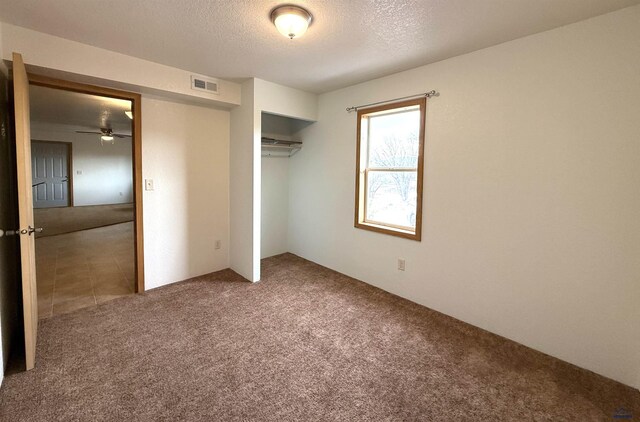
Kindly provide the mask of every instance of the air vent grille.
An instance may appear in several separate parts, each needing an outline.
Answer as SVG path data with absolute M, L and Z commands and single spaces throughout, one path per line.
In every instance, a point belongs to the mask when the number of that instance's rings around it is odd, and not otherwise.
M 218 80 L 209 78 L 204 78 L 199 76 L 191 75 L 191 88 L 194 90 L 206 92 L 212 94 L 219 94 L 219 84 Z
M 207 82 L 206 85 L 206 89 L 213 92 L 218 92 L 218 84 L 214 82 Z

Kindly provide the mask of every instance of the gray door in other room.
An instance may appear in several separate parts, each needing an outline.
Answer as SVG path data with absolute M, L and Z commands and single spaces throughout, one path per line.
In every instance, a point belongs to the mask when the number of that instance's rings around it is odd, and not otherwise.
M 54 142 L 32 141 L 32 158 L 33 188 L 34 208 L 66 207 L 70 206 L 69 185 L 69 144 L 65 143 Z

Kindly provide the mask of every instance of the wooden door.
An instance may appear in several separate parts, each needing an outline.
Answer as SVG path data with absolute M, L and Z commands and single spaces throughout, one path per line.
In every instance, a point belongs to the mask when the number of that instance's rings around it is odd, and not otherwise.
M 66 207 L 70 206 L 69 185 L 69 150 L 70 144 L 61 142 L 31 141 L 31 147 L 32 167 L 33 175 L 32 180 L 33 186 L 34 208 Z
M 15 119 L 18 195 L 21 263 L 22 277 L 22 289 L 24 320 L 26 363 L 26 370 L 34 368 L 37 336 L 38 316 L 35 259 L 35 246 L 32 187 L 31 150 L 29 106 L 29 83 L 24 63 L 20 54 L 13 52 L 13 76 Z

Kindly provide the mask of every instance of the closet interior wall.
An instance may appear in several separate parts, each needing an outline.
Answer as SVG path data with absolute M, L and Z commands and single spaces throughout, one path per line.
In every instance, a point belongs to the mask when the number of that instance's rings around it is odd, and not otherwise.
M 261 211 L 261 258 L 264 258 L 288 252 L 289 188 L 289 161 L 296 159 L 296 154 L 302 154 L 303 150 L 295 152 L 291 155 L 286 149 L 282 150 L 263 148 L 263 153 L 261 159 L 262 170 Z M 263 138 L 275 139 L 283 141 L 301 141 L 298 132 L 311 123 L 296 119 L 262 112 L 262 124 L 261 133 Z

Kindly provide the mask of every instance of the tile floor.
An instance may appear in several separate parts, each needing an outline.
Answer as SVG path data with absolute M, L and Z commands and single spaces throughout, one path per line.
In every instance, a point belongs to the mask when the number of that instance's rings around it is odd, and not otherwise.
M 104 227 L 36 239 L 36 265 L 39 318 L 45 318 L 101 303 L 112 299 L 133 293 L 135 280 L 134 263 L 134 240 L 133 221 Z

